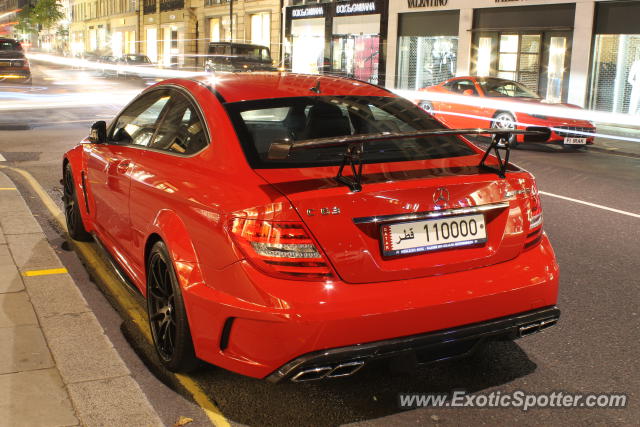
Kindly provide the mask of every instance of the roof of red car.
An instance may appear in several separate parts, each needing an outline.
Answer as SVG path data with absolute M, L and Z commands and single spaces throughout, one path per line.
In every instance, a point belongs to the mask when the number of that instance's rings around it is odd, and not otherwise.
M 386 89 L 368 83 L 346 78 L 331 76 L 308 75 L 291 73 L 267 72 L 263 73 L 238 73 L 220 74 L 212 77 L 206 76 L 197 77 L 196 79 L 208 84 L 222 96 L 226 102 L 234 102 L 251 100 L 305 96 L 350 95 L 379 96 L 396 96 Z M 319 94 L 311 90 L 319 85 Z

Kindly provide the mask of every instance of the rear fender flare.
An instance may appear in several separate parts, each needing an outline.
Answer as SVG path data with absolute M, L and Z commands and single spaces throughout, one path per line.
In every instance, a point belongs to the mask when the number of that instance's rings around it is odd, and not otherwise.
M 175 267 L 181 287 L 185 289 L 194 284 L 202 282 L 202 275 L 200 272 L 198 258 L 187 228 L 182 220 L 174 211 L 167 209 L 159 211 L 153 221 L 151 229 L 147 234 L 144 257 L 145 263 L 149 252 L 152 246 L 158 239 L 162 239 L 166 245 L 169 251 Z

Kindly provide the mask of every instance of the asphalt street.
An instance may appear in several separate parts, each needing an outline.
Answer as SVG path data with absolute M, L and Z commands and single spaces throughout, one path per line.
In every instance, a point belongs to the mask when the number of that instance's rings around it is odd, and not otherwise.
M 517 341 L 491 343 L 470 358 L 420 367 L 406 372 L 386 364 L 368 366 L 357 375 L 348 378 L 301 384 L 289 383 L 274 385 L 208 366 L 192 375 L 230 422 L 251 425 L 421 425 L 425 424 L 460 425 L 637 425 L 640 415 L 640 376 L 637 360 L 640 344 L 640 158 L 592 150 L 568 151 L 551 147 L 532 146 L 512 151 L 512 161 L 533 173 L 543 194 L 544 227 L 552 242 L 561 268 L 559 308 L 563 311 L 559 325 L 549 330 Z M 37 108 L 21 111 L 0 111 L 0 123 L 20 125 L 10 130 L 0 130 L 0 165 L 27 170 L 61 207 L 61 155 L 85 136 L 92 121 L 111 118 L 122 106 L 111 98 L 105 105 L 99 98 L 79 108 Z M 177 415 L 193 417 L 195 425 L 207 425 L 207 419 L 181 390 L 176 390 L 155 362 L 151 349 L 139 332 L 104 298 L 64 239 L 48 212 L 18 174 L 4 170 L 15 180 L 112 341 L 167 424 L 174 423 Z M 449 408 L 402 410 L 398 403 L 398 393 L 450 392 L 462 389 L 473 393 L 522 391 L 534 393 L 557 391 L 585 393 L 625 393 L 629 398 L 625 409 L 547 409 Z M 34 87 L 43 94 L 82 93 L 96 84 L 111 94 L 131 95 L 144 87 L 136 81 L 120 81 L 88 76 L 82 71 L 59 70 L 36 65 Z M 614 146 L 614 140 L 597 138 L 596 145 Z M 68 84 L 60 86 L 60 74 Z M 119 326 L 125 319 L 124 336 Z

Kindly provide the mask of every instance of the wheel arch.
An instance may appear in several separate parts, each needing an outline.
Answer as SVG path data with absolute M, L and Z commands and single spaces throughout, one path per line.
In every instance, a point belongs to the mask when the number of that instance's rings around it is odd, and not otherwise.
M 86 230 L 90 232 L 93 231 L 94 227 L 92 215 L 92 211 L 88 195 L 88 189 L 86 184 L 84 163 L 82 154 L 83 154 L 82 148 L 79 146 L 67 152 L 63 157 L 61 173 L 62 181 L 62 185 L 64 185 L 64 176 L 67 165 L 70 165 L 73 177 L 74 184 L 76 187 L 76 198 L 77 196 L 79 206 L 81 206 L 80 213 Z

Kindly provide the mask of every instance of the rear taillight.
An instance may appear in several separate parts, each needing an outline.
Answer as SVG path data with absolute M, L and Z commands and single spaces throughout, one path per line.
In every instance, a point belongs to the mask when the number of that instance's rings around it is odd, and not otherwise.
M 290 279 L 313 280 L 324 280 L 333 276 L 332 270 L 302 223 L 293 221 L 274 221 L 239 218 L 235 218 L 231 220 L 230 230 L 233 238 L 249 261 L 262 271 L 272 276 Z
M 534 247 L 541 241 L 543 233 L 542 232 L 543 217 L 541 201 L 536 185 L 534 184 L 531 189 L 529 197 L 529 210 L 528 214 L 529 224 L 529 231 L 527 235 L 524 248 L 527 249 Z
M 530 203 L 529 216 L 529 231 L 533 230 L 541 226 L 543 221 L 542 208 L 540 197 L 536 186 L 534 185 L 531 192 L 529 199 Z

